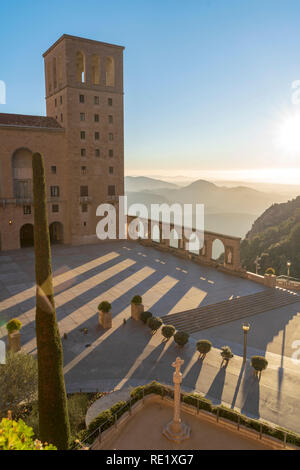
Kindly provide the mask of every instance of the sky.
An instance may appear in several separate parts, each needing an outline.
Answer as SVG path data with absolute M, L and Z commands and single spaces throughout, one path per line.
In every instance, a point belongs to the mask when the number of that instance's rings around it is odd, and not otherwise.
M 125 119 L 125 174 L 175 178 L 230 179 L 300 184 L 300 96 L 295 98 L 300 79 L 300 0 L 98 0 L 43 0 L 0 1 L 1 26 L 0 31 L 0 79 L 6 83 L 6 104 L 0 104 L 0 112 L 28 114 L 45 114 L 43 52 L 64 33 L 122 45 L 126 48 L 124 54 Z

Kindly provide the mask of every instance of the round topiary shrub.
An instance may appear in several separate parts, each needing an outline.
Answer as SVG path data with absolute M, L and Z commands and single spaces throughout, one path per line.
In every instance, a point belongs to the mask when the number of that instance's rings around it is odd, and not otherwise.
M 148 311 L 144 311 L 146 312 L 141 312 L 140 314 L 140 318 L 143 322 L 144 323 L 146 324 L 148 320 L 148 319 L 152 317 L 152 313 Z
M 6 325 L 7 330 L 9 334 L 13 333 L 20 330 L 22 328 L 22 324 L 21 321 L 15 318 L 13 319 L 11 319 Z
M 106 313 L 110 311 L 111 309 L 111 304 L 107 301 L 102 301 L 98 306 L 98 310 L 103 312 Z
M 179 331 L 175 333 L 174 337 L 174 341 L 175 341 L 177 345 L 182 346 L 183 346 L 188 342 L 189 338 L 189 334 L 183 331 Z
M 174 326 L 172 325 L 164 325 L 162 328 L 162 334 L 166 339 L 170 339 L 175 334 L 176 330 Z
M 132 298 L 131 303 L 137 305 L 143 304 L 142 303 L 142 297 L 140 295 L 136 295 Z
M 229 346 L 223 346 L 220 353 L 223 359 L 228 362 L 232 357 L 233 359 L 233 354 Z
M 162 320 L 158 317 L 153 317 L 153 316 L 149 318 L 148 317 L 147 324 L 149 327 L 153 332 L 158 330 L 161 326 L 162 324 Z
M 262 356 L 253 356 L 251 359 L 251 365 L 255 370 L 256 372 L 260 372 L 266 369 L 268 365 L 268 362 L 266 358 Z
M 205 355 L 211 350 L 212 346 L 211 342 L 208 340 L 199 340 L 197 343 L 197 348 L 198 352 L 202 355 Z

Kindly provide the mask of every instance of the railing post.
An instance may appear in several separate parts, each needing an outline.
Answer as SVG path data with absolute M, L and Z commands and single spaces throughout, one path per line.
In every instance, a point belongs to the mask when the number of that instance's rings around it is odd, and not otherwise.
M 143 403 L 144 405 L 145 397 L 145 390 L 143 387 L 143 396 L 142 401 L 143 399 Z
M 258 438 L 262 439 L 262 423 L 260 423 L 260 437 Z
M 131 415 L 132 412 L 131 399 L 130 397 L 129 406 L 129 414 Z
M 114 418 L 114 423 L 116 429 L 117 427 L 117 413 L 115 413 Z
M 219 422 L 219 408 L 217 408 L 217 410 L 216 421 Z
M 101 444 L 102 440 L 102 434 L 101 427 L 99 427 L 99 441 Z
M 238 419 L 237 430 L 241 429 L 240 428 L 240 415 L 238 415 Z
M 284 438 L 283 447 L 286 448 L 287 438 L 287 432 L 284 432 Z
M 199 399 L 197 399 L 197 414 L 199 414 Z

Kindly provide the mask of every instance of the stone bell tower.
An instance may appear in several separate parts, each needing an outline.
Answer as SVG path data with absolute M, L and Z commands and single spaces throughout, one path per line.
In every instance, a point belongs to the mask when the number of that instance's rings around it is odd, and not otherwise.
M 44 54 L 47 116 L 54 117 L 61 126 L 65 128 L 66 144 L 64 167 L 64 186 L 60 192 L 68 206 L 68 218 L 65 222 L 66 230 L 69 234 L 69 242 L 73 244 L 92 243 L 96 241 L 96 227 L 98 220 L 96 210 L 100 203 L 117 201 L 119 195 L 124 195 L 124 147 L 123 114 L 123 53 L 124 47 L 67 35 L 62 35 Z

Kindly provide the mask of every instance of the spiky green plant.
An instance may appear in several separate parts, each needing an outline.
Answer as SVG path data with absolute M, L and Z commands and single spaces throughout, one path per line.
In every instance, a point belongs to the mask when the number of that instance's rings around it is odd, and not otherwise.
M 50 242 L 48 223 L 45 175 L 43 158 L 41 154 L 35 153 L 32 158 L 33 176 L 34 218 L 34 239 L 36 283 L 37 287 L 36 298 L 36 330 L 38 361 L 38 398 L 40 439 L 44 442 L 50 442 L 59 449 L 68 449 L 70 434 L 66 393 L 63 372 L 63 356 L 61 340 L 57 324 L 52 277 Z

